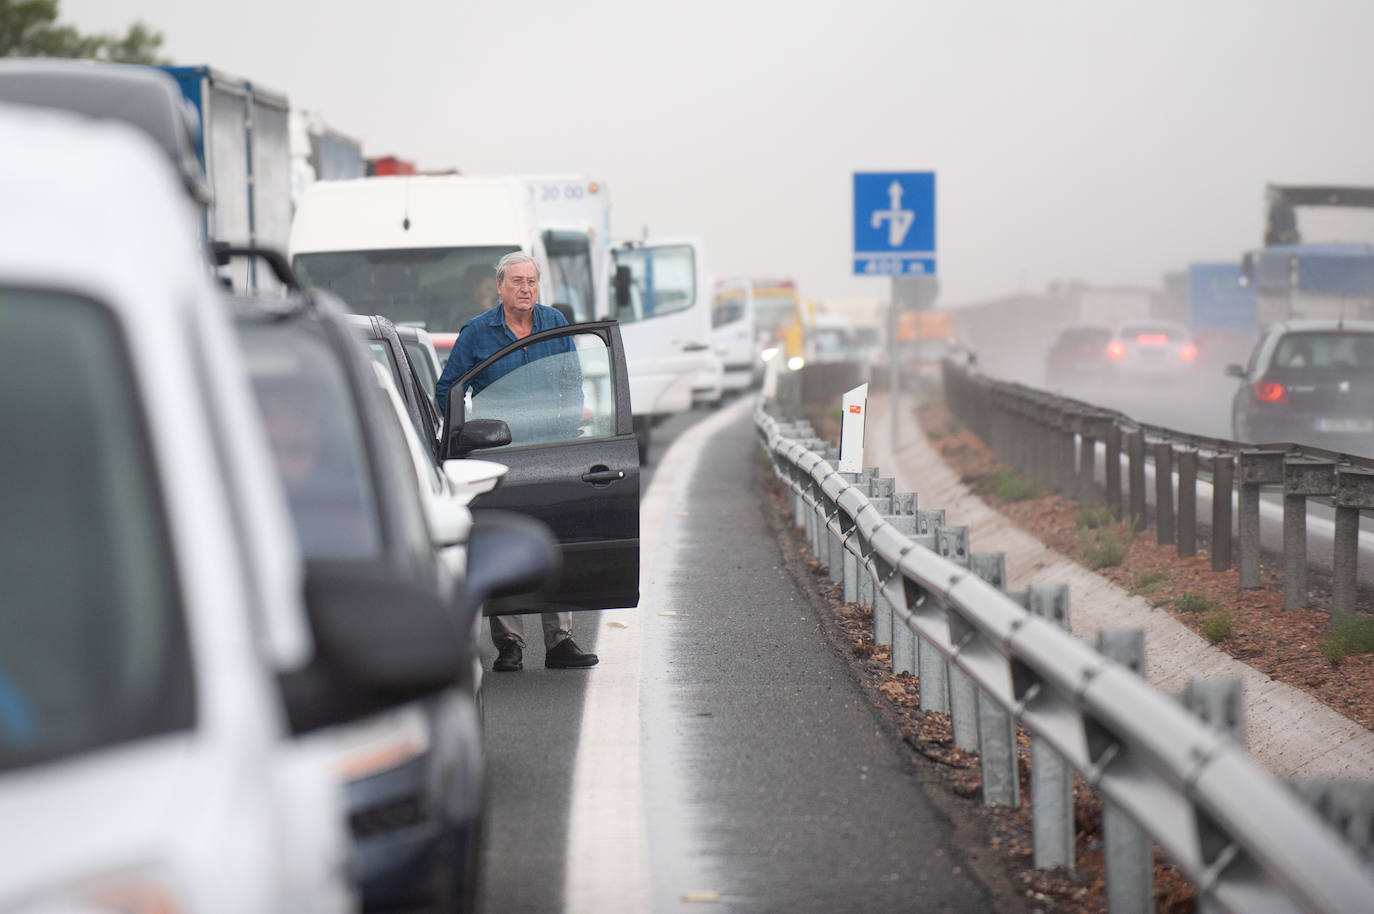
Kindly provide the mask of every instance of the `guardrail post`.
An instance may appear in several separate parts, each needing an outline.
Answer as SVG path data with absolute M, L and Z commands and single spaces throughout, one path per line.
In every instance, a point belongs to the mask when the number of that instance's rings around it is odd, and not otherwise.
M 906 624 L 897 624 L 894 608 L 880 589 L 878 600 L 892 619 L 891 671 L 895 674 L 904 672 L 917 673 L 916 640 L 915 632 Z M 885 519 L 908 537 L 919 533 L 917 513 L 917 493 L 894 493 L 892 497 L 892 514 Z M 892 568 L 879 561 L 876 565 L 885 581 L 893 572 Z
M 1193 679 L 1188 681 L 1180 697 L 1181 703 L 1210 727 L 1226 733 L 1243 748 L 1247 743 L 1242 682 L 1238 679 Z
M 1137 429 L 1127 434 L 1129 485 L 1129 530 L 1139 533 L 1145 529 L 1147 517 L 1147 503 L 1145 487 L 1145 454 L 1146 446 L 1144 429 Z
M 1121 430 L 1115 421 L 1110 421 L 1106 427 L 1105 442 L 1106 457 L 1105 476 L 1105 499 L 1114 519 L 1120 520 L 1122 516 L 1122 485 L 1120 461 L 1121 453 Z
M 1374 864 L 1374 782 L 1321 779 L 1289 782 L 1289 786 L 1356 850 L 1367 863 Z
M 1283 545 L 1284 563 L 1284 609 L 1291 609 L 1305 606 L 1307 602 L 1307 554 L 1306 531 L 1307 497 L 1312 496 L 1328 496 L 1336 494 L 1335 463 L 1288 456 L 1284 462 L 1284 517 L 1283 521 L 1284 539 Z
M 1122 811 L 1104 800 L 1102 814 L 1107 903 L 1110 914 L 1150 914 L 1154 911 L 1153 892 L 1153 845 L 1148 836 Z M 1144 664 L 1144 637 L 1141 631 L 1104 631 L 1097 636 L 1097 649 L 1106 656 L 1143 676 Z
M 1078 425 L 1080 415 L 1077 410 L 1063 409 L 1059 411 L 1058 435 L 1059 451 L 1055 462 L 1058 474 L 1059 491 L 1067 497 L 1076 497 L 1078 488 L 1076 466 L 1075 466 Z
M 1361 510 L 1374 507 L 1374 470 L 1352 467 L 1340 467 L 1337 471 L 1335 527 L 1333 545 L 1333 581 L 1332 616 L 1349 613 L 1355 610 L 1358 562 L 1358 536 Z
M 960 749 L 976 752 L 979 748 L 979 712 L 985 701 L 971 677 L 955 665 L 948 667 L 949 701 L 954 743 Z M 968 567 L 981 578 L 1001 590 L 1005 590 L 1005 553 L 974 553 L 969 556 Z
M 1038 870 L 1063 867 L 1072 872 L 1075 866 L 1075 833 L 1071 767 L 1043 739 L 1031 738 L 1031 806 L 1033 833 L 1033 863 Z M 1032 585 L 1027 596 L 1028 609 L 1031 613 L 1047 618 L 1066 631 L 1070 630 L 1068 586 L 1043 586 Z
M 1179 484 L 1178 489 L 1178 539 L 1177 552 L 1180 557 L 1190 557 L 1196 554 L 1197 510 L 1197 479 L 1199 456 L 1197 449 L 1189 447 L 1179 451 L 1178 458 Z
M 1163 440 L 1156 443 L 1154 449 L 1157 543 L 1163 545 L 1173 543 L 1175 538 L 1175 525 L 1173 475 L 1173 449 L 1171 441 Z
M 852 526 L 848 531 L 841 520 L 841 531 L 844 535 L 838 538 L 831 536 L 828 543 L 827 563 L 831 581 L 842 584 L 844 602 L 849 603 L 857 602 L 857 589 L 859 576 L 854 557 L 844 545 L 845 540 L 852 534 Z M 857 487 L 865 488 L 862 475 L 857 473 L 842 472 L 838 475 L 848 483 Z
M 1095 454 L 1096 444 L 1103 430 L 1101 421 L 1080 412 L 1075 419 L 1078 434 L 1077 477 L 1074 495 L 1084 507 L 1094 507 L 1102 501 L 1095 479 Z
M 1238 513 L 1239 547 L 1238 566 L 1240 588 L 1255 589 L 1261 587 L 1260 563 L 1261 556 L 1260 509 L 1261 486 L 1268 484 L 1282 484 L 1284 453 L 1277 451 L 1245 450 L 1238 456 Z
M 1212 500 L 1211 565 L 1213 571 L 1226 571 L 1232 566 L 1232 500 L 1234 457 L 1230 454 L 1215 454 L 1213 458 L 1212 479 L 1213 493 Z

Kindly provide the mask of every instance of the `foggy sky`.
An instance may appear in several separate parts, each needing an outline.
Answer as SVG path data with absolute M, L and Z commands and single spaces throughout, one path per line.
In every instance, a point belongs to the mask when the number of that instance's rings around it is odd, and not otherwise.
M 294 107 L 318 110 L 335 129 L 362 139 L 368 155 L 395 154 L 429 168 L 456 166 L 466 173 L 582 171 L 603 179 L 613 193 L 613 233 L 698 234 L 706 238 L 715 274 L 792 275 L 811 296 L 886 296 L 886 280 L 850 276 L 853 171 L 936 170 L 938 177 L 938 254 L 944 305 L 984 299 L 1066 278 L 1157 286 L 1162 274 L 1198 260 L 1233 260 L 1261 239 L 1262 189 L 1265 182 L 1374 184 L 1373 3 L 1362 0 L 1107 3 L 1100 0 L 801 3 L 707 0 L 678 4 L 602 0 L 476 4 L 459 0 L 189 3 L 179 0 L 60 0 L 61 19 L 86 31 L 121 31 L 139 17 L 165 35 L 164 53 L 180 64 L 207 64 L 288 94 Z

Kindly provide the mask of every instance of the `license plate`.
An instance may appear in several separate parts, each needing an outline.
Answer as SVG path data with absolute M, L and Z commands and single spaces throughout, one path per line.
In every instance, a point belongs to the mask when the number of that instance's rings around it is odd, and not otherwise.
M 1374 419 L 1344 418 L 1317 418 L 1315 425 L 1316 431 L 1330 433 L 1367 433 L 1374 432 Z

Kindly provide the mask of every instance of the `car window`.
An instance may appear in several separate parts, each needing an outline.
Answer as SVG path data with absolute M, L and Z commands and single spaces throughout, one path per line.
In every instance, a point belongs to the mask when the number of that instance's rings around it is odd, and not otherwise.
M 1299 369 L 1341 369 L 1374 372 L 1374 335 L 1343 332 L 1304 332 L 1287 334 L 1280 339 L 1271 360 L 1271 365 L 1278 368 Z
M 86 299 L 54 293 L 0 288 L 0 421 L 6 443 L 0 447 L 0 516 L 5 520 L 0 532 L 0 770 L 134 738 L 189 727 L 194 723 L 194 694 L 188 645 L 155 470 L 129 362 L 116 325 L 99 305 Z M 54 352 L 70 353 L 74 358 L 53 359 Z
M 743 320 L 745 307 L 744 292 L 737 290 L 732 290 L 719 293 L 715 297 L 712 310 L 712 324 L 713 328 Z
M 626 266 L 630 271 L 630 305 L 617 308 L 617 318 L 622 324 L 657 317 L 691 308 L 696 300 L 696 271 L 694 250 L 688 245 L 669 246 L 619 250 L 612 252 L 617 267 Z
M 437 378 L 428 348 L 418 341 L 403 340 L 404 347 L 409 357 L 412 367 L 416 374 L 422 387 L 429 392 L 429 398 L 433 399 Z
M 1153 323 L 1141 324 L 1124 325 L 1120 331 L 1119 336 L 1126 339 L 1134 338 L 1138 340 L 1142 337 L 1151 337 L 1162 341 L 1175 342 L 1188 338 L 1186 329 L 1178 325 Z
M 1111 331 L 1104 327 L 1078 327 L 1064 329 L 1060 336 L 1061 342 L 1068 344 L 1079 344 L 1083 345 L 1104 344 L 1109 341 L 1112 335 Z
M 474 383 L 470 389 L 480 388 L 466 400 L 465 418 L 495 418 L 504 420 L 510 426 L 513 446 L 609 437 L 615 434 L 616 420 L 615 393 L 610 364 L 610 351 L 601 337 L 587 332 L 517 350 L 492 364 L 476 380 L 489 379 L 484 387 Z M 532 355 L 530 351 L 549 344 L 557 350 Z
M 301 546 L 307 559 L 352 559 L 378 557 L 383 550 L 376 497 L 368 473 L 359 415 L 352 402 L 342 367 L 323 342 L 296 325 L 241 322 L 238 327 L 254 388 Z

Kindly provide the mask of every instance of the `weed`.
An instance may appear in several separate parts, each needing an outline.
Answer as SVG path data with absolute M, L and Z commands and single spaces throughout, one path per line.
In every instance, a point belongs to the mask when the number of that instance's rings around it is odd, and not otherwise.
M 1106 527 L 1094 531 L 1084 539 L 1083 548 L 1084 560 L 1090 569 L 1095 570 L 1107 567 L 1120 565 L 1129 551 L 1132 537 L 1129 531 L 1119 527 Z
M 1175 605 L 1181 612 L 1196 613 L 1208 612 L 1214 609 L 1214 605 L 1203 596 L 1189 593 L 1180 597 L 1175 601 Z
M 976 490 L 979 494 L 991 494 L 1006 502 L 1018 502 L 1038 497 L 1042 494 L 1040 488 L 1034 483 L 1012 470 L 1003 469 L 979 484 Z
M 1374 652 L 1374 617 L 1363 614 L 1344 613 L 1334 616 L 1327 630 L 1322 636 L 1319 643 L 1320 650 L 1328 660 L 1334 663 L 1347 656 L 1353 654 Z
M 956 417 L 951 416 L 946 419 L 945 428 L 946 433 L 953 435 L 957 434 L 965 429 L 965 425 L 961 420 Z
M 1080 529 L 1093 530 L 1110 526 L 1115 522 L 1111 509 L 1103 506 L 1098 508 L 1084 508 L 1080 510 L 1077 524 Z
M 1146 572 L 1137 576 L 1133 593 L 1143 595 L 1155 592 L 1169 580 L 1169 574 L 1162 571 Z
M 1233 620 L 1232 613 L 1227 609 L 1215 609 L 1206 613 L 1202 619 L 1202 630 L 1205 637 L 1213 644 L 1229 638 L 1233 636 Z

